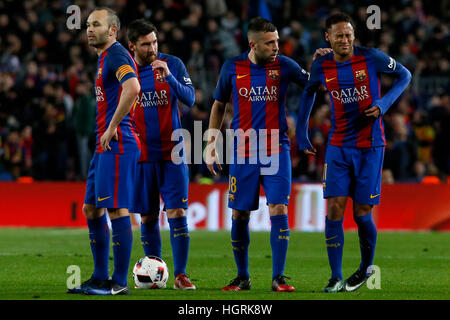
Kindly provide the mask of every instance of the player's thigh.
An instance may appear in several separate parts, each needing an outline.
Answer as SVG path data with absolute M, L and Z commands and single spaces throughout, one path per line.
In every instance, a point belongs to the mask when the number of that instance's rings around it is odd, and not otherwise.
M 140 213 L 141 215 L 145 215 L 159 213 L 160 205 L 159 190 L 157 180 L 157 172 L 159 164 L 151 162 L 142 162 L 137 165 L 136 175 L 134 184 L 133 205 L 130 212 L 136 213 Z
M 112 208 L 131 208 L 133 204 L 134 185 L 135 181 L 137 163 L 139 158 L 140 152 L 134 152 L 122 154 L 100 153 L 95 174 L 95 189 L 97 197 L 96 202 L 97 207 Z
M 278 170 L 270 172 L 272 174 L 263 174 L 263 167 L 261 170 L 261 176 L 262 186 L 264 190 L 267 200 L 267 204 L 272 205 L 278 205 L 282 204 L 287 206 L 289 202 L 291 190 L 291 162 L 289 152 L 289 150 L 282 150 L 281 152 L 271 156 L 273 157 L 275 156 L 279 159 L 276 161 L 278 164 Z
M 354 167 L 358 169 L 355 173 L 355 190 L 354 199 L 355 203 L 363 205 L 379 205 L 381 194 L 381 186 L 382 170 L 384 155 L 384 147 L 375 147 L 373 148 L 365 148 L 360 150 L 359 163 Z
M 328 145 L 325 157 L 323 176 L 323 188 L 324 198 L 347 196 L 352 195 L 353 169 L 351 161 L 344 148 L 331 145 Z
M 260 185 L 260 166 L 257 164 L 230 164 L 229 169 L 229 184 L 228 207 L 234 209 L 244 211 L 250 211 L 258 209 L 259 205 Z
M 161 196 L 163 200 L 165 209 L 167 210 L 180 209 L 187 209 L 188 205 L 188 197 L 189 177 L 187 165 L 185 163 L 177 164 L 170 161 L 163 161 L 159 172 L 158 179 Z

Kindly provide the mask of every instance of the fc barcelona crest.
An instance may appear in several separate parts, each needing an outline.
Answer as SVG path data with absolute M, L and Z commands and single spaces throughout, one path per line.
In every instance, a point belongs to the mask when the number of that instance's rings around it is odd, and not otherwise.
M 363 70 L 355 71 L 355 78 L 359 81 L 363 81 L 365 80 L 367 76 L 364 68 Z
M 161 83 L 165 82 L 165 79 L 160 75 L 162 74 L 156 73 L 156 81 Z
M 269 70 L 268 76 L 270 76 L 268 77 L 274 80 L 278 80 L 280 77 L 280 75 L 279 70 Z

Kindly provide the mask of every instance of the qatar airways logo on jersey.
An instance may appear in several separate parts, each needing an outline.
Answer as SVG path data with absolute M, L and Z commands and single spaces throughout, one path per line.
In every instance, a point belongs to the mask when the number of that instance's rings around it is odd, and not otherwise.
M 277 86 L 273 86 L 269 87 L 265 86 L 251 86 L 250 89 L 248 88 L 243 87 L 238 90 L 239 95 L 243 97 L 249 99 L 247 100 L 251 102 L 262 101 L 277 101 L 278 99 Z
M 342 104 L 362 101 L 369 98 L 369 94 L 367 90 L 367 86 L 360 86 L 358 87 L 354 87 L 337 90 L 332 90 L 330 93 L 333 98 L 337 100 Z
M 166 90 L 162 90 L 158 91 L 152 91 L 142 92 L 141 96 L 138 99 L 138 103 L 143 107 L 156 107 L 169 104 L 169 101 L 168 96 Z
M 96 86 L 95 89 L 96 97 L 96 101 L 98 102 L 105 101 L 104 96 L 101 86 Z

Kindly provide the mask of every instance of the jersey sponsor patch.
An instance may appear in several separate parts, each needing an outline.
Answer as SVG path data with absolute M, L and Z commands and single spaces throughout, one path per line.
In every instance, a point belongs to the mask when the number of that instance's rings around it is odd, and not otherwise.
M 188 77 L 183 76 L 183 79 L 186 85 L 192 85 L 192 82 L 190 78 Z
M 393 69 L 391 70 L 395 70 L 396 66 L 396 61 L 391 57 L 389 57 L 389 61 L 388 68 Z

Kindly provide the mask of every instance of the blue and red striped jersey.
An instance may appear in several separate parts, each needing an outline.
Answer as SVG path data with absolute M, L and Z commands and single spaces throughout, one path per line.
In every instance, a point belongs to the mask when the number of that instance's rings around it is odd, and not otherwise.
M 97 73 L 95 84 L 95 89 L 97 106 L 96 115 L 96 152 L 103 153 L 100 143 L 100 139 L 106 130 L 118 106 L 122 89 L 121 85 L 130 78 L 137 77 L 137 67 L 133 59 L 129 53 L 119 42 L 115 42 L 99 56 L 98 60 Z M 140 143 L 132 122 L 132 118 L 129 113 L 121 121 L 117 129 L 118 137 L 118 141 L 113 138 L 110 143 L 111 150 L 107 151 L 115 154 L 136 151 L 140 149 Z
M 248 59 L 248 51 L 236 57 L 228 60 L 222 66 L 216 90 L 213 96 L 214 99 L 223 103 L 232 102 L 234 109 L 234 113 L 230 128 L 236 130 L 240 129 L 244 131 L 254 129 L 259 138 L 259 129 L 267 129 L 266 134 L 270 136 L 273 129 L 279 130 L 279 141 L 275 141 L 280 145 L 284 142 L 288 142 L 286 113 L 285 106 L 287 89 L 290 81 L 305 87 L 308 80 L 309 74 L 292 59 L 278 54 L 275 61 L 262 65 L 254 64 Z M 270 153 L 272 139 L 267 139 L 266 146 Z M 234 149 L 239 148 L 235 142 Z M 248 156 L 247 149 L 244 156 Z
M 377 118 L 364 116 L 364 110 L 374 106 L 379 106 L 382 116 L 392 104 L 400 95 L 409 83 L 411 77 L 409 71 L 389 56 L 377 49 L 355 46 L 353 56 L 347 61 L 342 63 L 335 61 L 333 52 L 318 58 L 312 63 L 310 80 L 304 91 L 309 92 L 315 91 L 321 83 L 327 88 L 330 97 L 332 118 L 331 116 L 332 129 L 330 129 L 328 143 L 337 146 L 364 148 L 382 146 L 386 144 L 384 136 L 384 127 L 381 115 Z M 380 83 L 380 77 L 383 72 L 396 75 L 397 79 L 390 91 L 383 97 L 381 96 Z M 303 95 L 299 113 L 309 109 L 305 104 L 307 99 Z
M 194 104 L 195 96 L 195 89 L 183 63 L 180 59 L 174 56 L 162 53 L 158 53 L 157 59 L 165 61 L 170 71 L 170 75 L 164 78 L 150 65 L 146 66 L 138 66 L 141 89 L 139 100 L 134 111 L 135 125 L 141 141 L 142 146 L 140 162 L 148 161 L 171 160 L 171 156 L 172 150 L 176 144 L 183 143 L 183 148 L 177 153 L 180 157 L 184 157 L 184 143 L 180 134 L 179 141 L 172 141 L 171 137 L 174 130 L 181 128 L 181 124 L 178 107 L 178 100 L 190 107 Z

